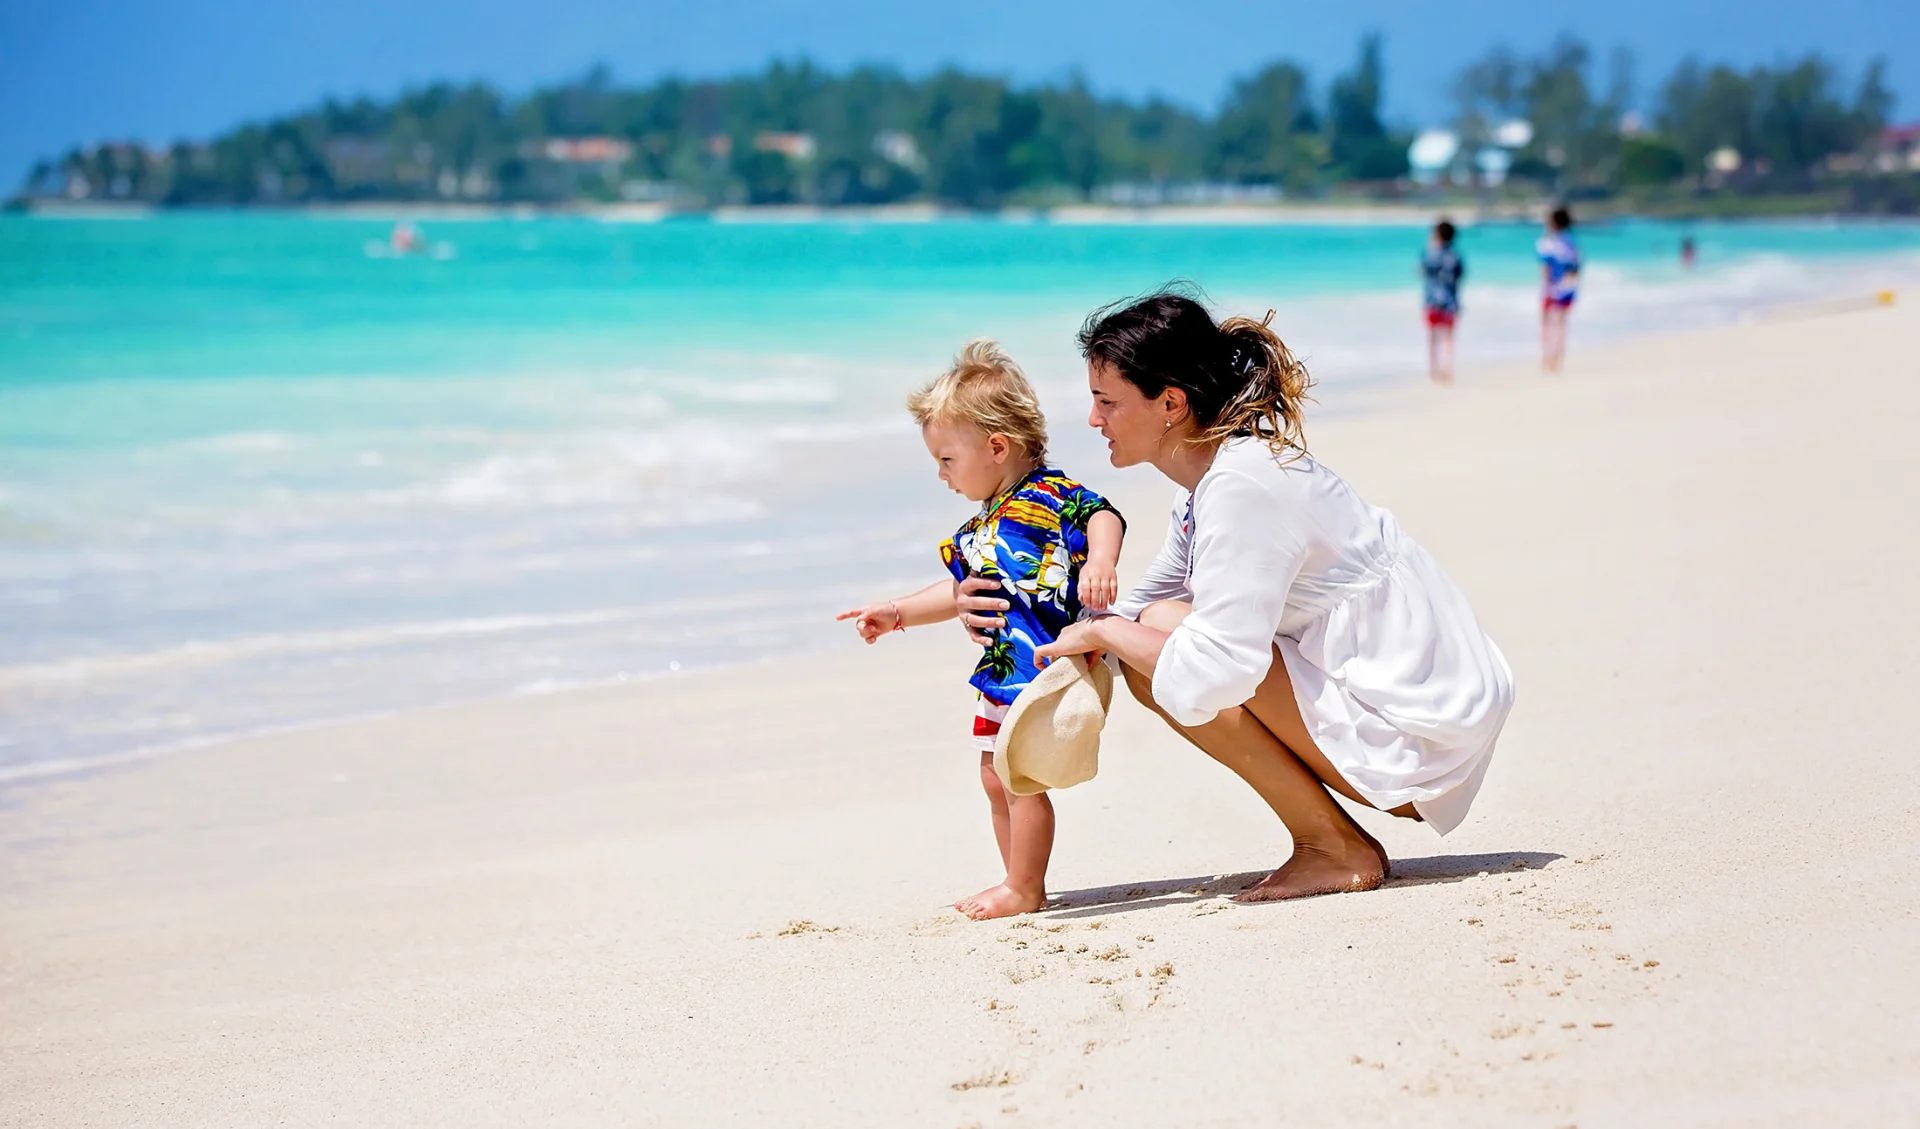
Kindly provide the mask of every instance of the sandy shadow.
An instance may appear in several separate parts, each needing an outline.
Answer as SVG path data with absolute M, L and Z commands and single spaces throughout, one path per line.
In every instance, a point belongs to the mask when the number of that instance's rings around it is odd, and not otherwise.
M 1237 893 L 1265 877 L 1270 870 L 1158 880 L 1054 893 L 1043 915 L 1067 919 L 1204 901 Z
M 1455 882 L 1485 875 L 1542 869 L 1565 857 L 1558 853 L 1534 851 L 1511 851 L 1476 854 L 1430 856 L 1421 858 L 1393 859 L 1391 876 L 1382 889 Z
M 1054 893 L 1042 916 L 1070 919 L 1205 901 L 1236 894 L 1269 875 L 1270 870 L 1156 880 Z M 1542 869 L 1565 856 L 1554 852 L 1513 851 L 1477 854 L 1435 856 L 1393 860 L 1392 876 L 1382 890 L 1439 883 L 1456 882 L 1487 875 Z

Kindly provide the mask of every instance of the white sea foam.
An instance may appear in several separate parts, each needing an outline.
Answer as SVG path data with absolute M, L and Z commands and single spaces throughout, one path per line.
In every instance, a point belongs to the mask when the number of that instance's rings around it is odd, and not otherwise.
M 278 454 L 295 450 L 306 445 L 304 439 L 278 431 L 246 431 L 214 435 L 199 439 L 189 440 L 176 445 L 177 450 L 214 452 L 223 454 L 246 455 Z
M 702 595 L 667 599 L 645 604 L 545 614 L 518 614 L 379 624 L 357 628 L 262 634 L 217 640 L 199 640 L 142 652 L 106 654 L 0 666 L 0 692 L 99 682 L 191 666 L 232 664 L 282 655 L 359 651 L 436 641 L 529 634 L 563 629 L 791 606 L 792 596 L 781 588 L 756 592 Z M 766 553 L 810 552 L 833 546 L 829 539 L 763 547 Z M 756 548 L 749 548 L 738 556 L 765 555 Z

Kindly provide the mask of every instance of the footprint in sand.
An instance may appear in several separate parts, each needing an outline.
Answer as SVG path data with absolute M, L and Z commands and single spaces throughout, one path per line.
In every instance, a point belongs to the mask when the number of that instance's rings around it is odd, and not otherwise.
M 977 1089 L 995 1089 L 1017 1085 L 1021 1080 L 1010 1071 L 1003 1070 L 990 1070 L 952 1084 L 950 1088 L 961 1093 Z

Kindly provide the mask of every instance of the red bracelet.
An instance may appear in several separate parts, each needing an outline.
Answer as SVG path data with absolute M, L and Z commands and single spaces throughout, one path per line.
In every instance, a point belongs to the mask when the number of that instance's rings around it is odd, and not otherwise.
M 895 613 L 896 621 L 893 631 L 902 632 L 906 630 L 902 616 L 897 605 L 897 601 L 890 601 L 889 604 Z

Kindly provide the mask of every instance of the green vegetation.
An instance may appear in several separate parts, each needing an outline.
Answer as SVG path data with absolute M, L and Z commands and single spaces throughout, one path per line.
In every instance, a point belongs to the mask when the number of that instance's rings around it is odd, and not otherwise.
M 1412 131 L 1392 127 L 1379 116 L 1385 77 L 1379 36 L 1367 36 L 1351 69 L 1333 78 L 1320 98 L 1306 69 L 1281 61 L 1235 81 L 1212 117 L 1160 100 L 1134 102 L 1095 95 L 1082 80 L 1027 86 L 951 69 L 917 79 L 877 66 L 831 74 L 806 62 L 776 62 L 757 75 L 619 86 L 604 69 L 515 100 L 484 85 L 434 85 L 387 100 L 329 101 L 307 112 L 243 126 L 219 138 L 158 151 L 107 143 L 38 165 L 21 196 L 170 205 L 285 205 L 369 201 L 506 203 L 657 202 L 690 209 L 729 204 L 870 205 L 915 202 L 972 208 L 1073 203 L 1243 202 L 1357 193 L 1388 197 L 1414 191 L 1406 159 Z M 1716 212 L 1732 197 L 1911 211 L 1910 138 L 1889 151 L 1884 130 L 1893 101 L 1876 63 L 1848 93 L 1834 67 L 1814 54 L 1788 65 L 1741 70 L 1686 61 L 1659 88 L 1650 120 L 1637 116 L 1632 57 L 1615 51 L 1599 83 L 1588 47 L 1568 37 L 1532 59 L 1498 47 L 1460 70 L 1452 124 L 1464 143 L 1437 190 L 1636 201 L 1656 207 Z

